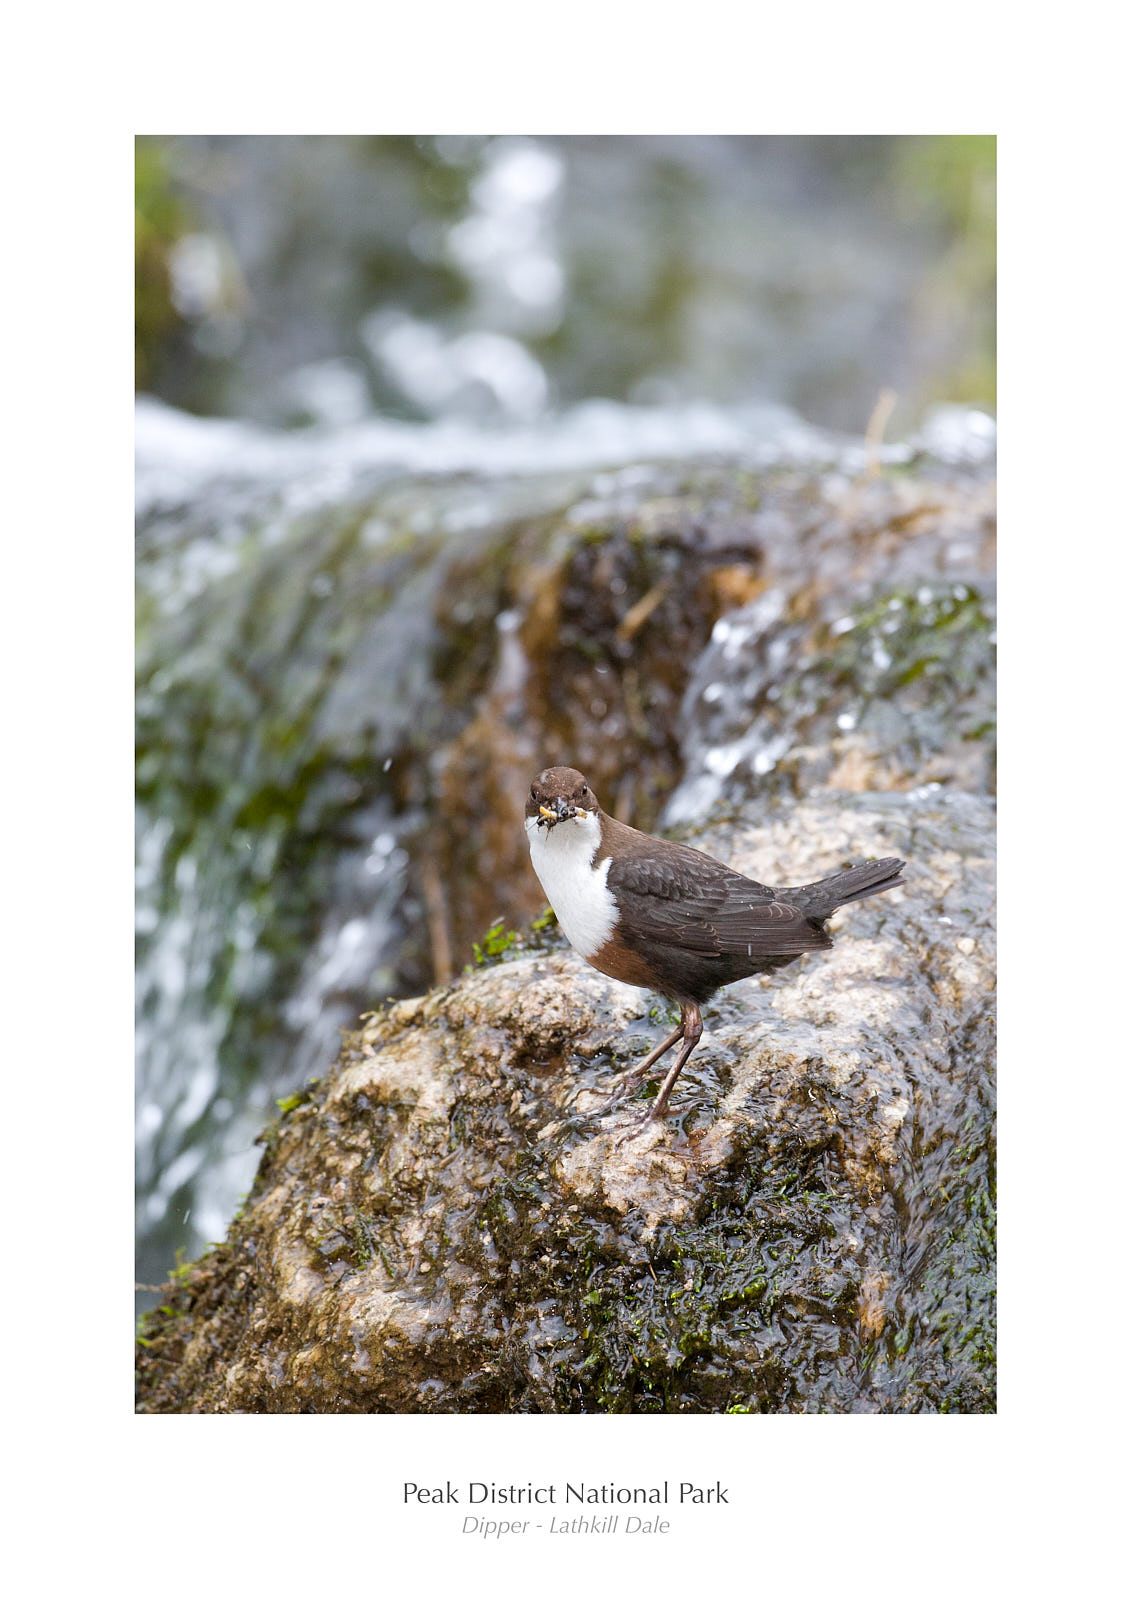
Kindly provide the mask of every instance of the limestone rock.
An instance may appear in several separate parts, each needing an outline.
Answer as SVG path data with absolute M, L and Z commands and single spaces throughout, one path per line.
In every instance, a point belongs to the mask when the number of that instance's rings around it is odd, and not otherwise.
M 345 1040 L 336 1068 L 270 1132 L 256 1187 L 226 1242 L 181 1275 L 141 1354 L 141 1411 L 271 1412 L 894 1411 L 992 1409 L 992 811 L 986 798 L 929 785 L 908 791 L 821 795 L 799 805 L 770 801 L 703 836 L 701 846 L 767 882 L 806 882 L 854 857 L 899 853 L 909 861 L 906 886 L 837 913 L 835 948 L 723 991 L 705 1011 L 706 1035 L 677 1086 L 670 1121 L 617 1146 L 641 1099 L 587 1122 L 611 1077 L 671 1028 L 654 996 L 602 978 L 567 950 L 531 951 L 373 1016 Z

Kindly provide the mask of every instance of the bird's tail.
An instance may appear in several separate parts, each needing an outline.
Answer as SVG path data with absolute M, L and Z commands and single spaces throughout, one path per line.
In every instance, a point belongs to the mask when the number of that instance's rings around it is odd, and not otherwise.
M 797 888 L 776 890 L 775 897 L 799 908 L 809 917 L 820 921 L 830 916 L 838 907 L 890 889 L 903 881 L 901 875 L 905 862 L 896 858 L 886 858 L 851 867 L 816 883 Z

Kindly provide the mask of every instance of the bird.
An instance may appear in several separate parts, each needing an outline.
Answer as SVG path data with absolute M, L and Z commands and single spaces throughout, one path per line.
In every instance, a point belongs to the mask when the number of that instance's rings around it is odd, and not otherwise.
M 584 775 L 572 767 L 551 766 L 534 777 L 525 806 L 525 824 L 532 866 L 571 947 L 599 972 L 622 982 L 655 991 L 680 1007 L 680 1025 L 627 1074 L 600 1109 L 600 1115 L 620 1104 L 677 1043 L 683 1044 L 647 1113 L 624 1137 L 632 1137 L 666 1115 L 673 1088 L 702 1034 L 701 1007 L 721 988 L 753 974 L 777 970 L 809 952 L 829 948 L 833 942 L 824 924 L 837 908 L 900 885 L 905 862 L 892 856 L 851 866 L 815 883 L 776 889 L 749 878 L 695 848 L 644 833 L 606 814 Z

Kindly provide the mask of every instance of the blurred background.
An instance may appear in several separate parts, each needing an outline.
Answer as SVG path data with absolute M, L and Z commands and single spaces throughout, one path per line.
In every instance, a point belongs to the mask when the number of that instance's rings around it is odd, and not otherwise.
M 574 529 L 615 516 L 642 462 L 829 458 L 883 413 L 888 441 L 927 439 L 960 455 L 991 436 L 994 395 L 995 144 L 990 138 L 209 137 L 139 139 L 136 152 L 138 543 L 138 1276 L 148 1283 L 222 1233 L 256 1169 L 256 1134 L 273 1106 L 331 1063 L 339 1030 L 366 1008 L 458 973 L 495 917 L 531 911 L 538 886 L 472 893 L 491 822 L 483 815 L 453 856 L 450 821 L 462 795 L 522 794 L 530 768 L 585 741 L 551 691 L 531 700 L 535 622 L 567 509 Z M 624 649 L 606 663 L 579 620 L 571 643 L 614 688 L 589 702 L 600 749 L 632 751 L 639 789 L 617 788 L 621 808 L 646 827 L 664 821 L 683 683 L 657 656 L 638 685 L 623 625 L 657 591 L 655 575 L 613 563 L 585 593 L 622 595 L 608 622 Z M 734 604 L 756 592 L 733 562 Z
M 900 396 L 894 426 L 911 422 L 932 400 L 994 402 L 994 139 L 947 136 L 910 138 L 485 138 L 208 137 L 140 140 L 137 155 L 137 371 L 139 388 L 189 411 L 291 425 L 352 422 L 372 413 L 415 420 L 447 415 L 524 423 L 593 396 L 646 404 L 763 399 L 792 406 L 811 422 L 860 432 L 882 387 Z

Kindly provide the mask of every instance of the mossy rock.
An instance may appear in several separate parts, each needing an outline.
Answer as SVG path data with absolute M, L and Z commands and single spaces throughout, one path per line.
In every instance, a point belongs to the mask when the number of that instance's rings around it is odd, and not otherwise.
M 611 1075 L 647 1050 L 664 1029 L 651 996 L 605 980 L 567 951 L 532 952 L 473 970 L 453 986 L 386 1007 L 346 1039 L 335 1070 L 271 1129 L 254 1191 L 226 1241 L 178 1279 L 139 1345 L 139 1409 L 186 1412 L 724 1412 L 993 1410 L 992 809 L 983 798 L 929 789 L 767 806 L 701 842 L 762 880 L 808 879 L 860 855 L 898 853 L 909 860 L 906 887 L 843 911 L 835 947 L 781 973 L 732 986 L 707 1010 L 707 1034 L 679 1083 L 672 1119 L 623 1144 L 616 1141 L 646 1100 L 588 1122 Z

